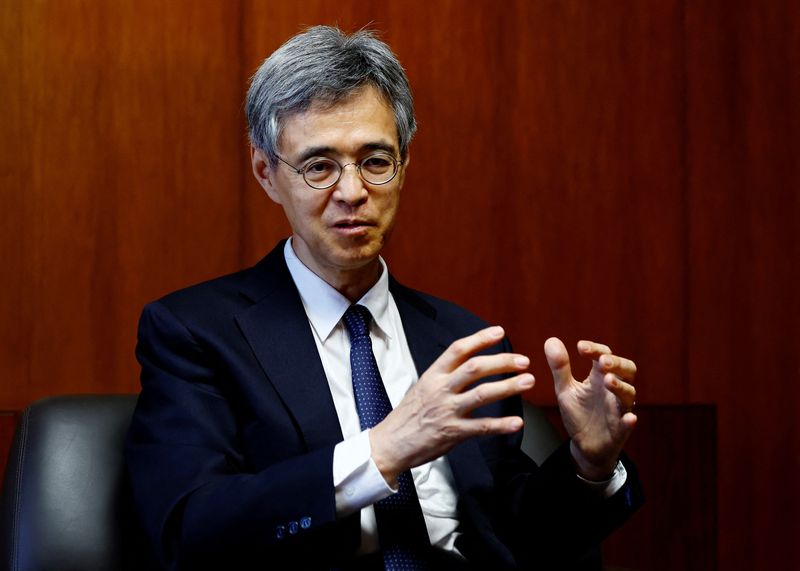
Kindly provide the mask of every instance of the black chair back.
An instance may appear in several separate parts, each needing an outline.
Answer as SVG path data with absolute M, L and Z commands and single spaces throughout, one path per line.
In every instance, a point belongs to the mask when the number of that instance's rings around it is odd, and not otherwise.
M 123 443 L 136 401 L 136 395 L 78 395 L 49 398 L 34 403 L 24 412 L 17 429 L 7 465 L 0 508 L 2 527 L 0 538 L 3 555 L 2 569 L 13 571 L 89 571 L 139 569 L 148 566 L 144 560 L 148 551 L 134 514 L 123 461 Z

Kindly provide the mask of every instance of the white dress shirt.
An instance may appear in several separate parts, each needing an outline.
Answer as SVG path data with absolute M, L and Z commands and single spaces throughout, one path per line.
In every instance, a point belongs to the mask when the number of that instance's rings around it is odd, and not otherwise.
M 362 538 L 360 552 L 370 553 L 378 550 L 377 526 L 372 504 L 396 491 L 389 487 L 371 457 L 368 430 L 362 432 L 354 399 L 349 357 L 350 343 L 342 318 L 351 302 L 302 263 L 293 250 L 290 239 L 285 244 L 284 255 L 289 270 L 303 303 L 333 399 L 344 439 L 334 449 L 333 468 L 337 515 L 344 516 L 361 510 Z M 377 364 L 392 407 L 396 407 L 418 378 L 397 307 L 388 286 L 388 270 L 383 259 L 379 257 L 382 273 L 377 282 L 357 303 L 368 308 L 373 318 L 370 327 L 370 335 Z M 454 543 L 458 536 L 457 497 L 449 464 L 444 456 L 411 470 L 431 544 L 445 550 L 455 551 Z M 619 462 L 614 474 L 607 482 L 587 482 L 607 497 L 613 495 L 625 482 L 627 475 Z

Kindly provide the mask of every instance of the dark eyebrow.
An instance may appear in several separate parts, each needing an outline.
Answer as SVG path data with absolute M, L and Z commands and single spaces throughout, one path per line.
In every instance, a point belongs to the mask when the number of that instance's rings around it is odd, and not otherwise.
M 335 153 L 335 149 L 331 147 L 325 146 L 319 146 L 315 147 L 311 147 L 304 150 L 297 160 L 298 164 L 301 164 L 309 159 L 313 157 L 322 156 L 329 154 Z
M 317 146 L 305 149 L 297 158 L 297 163 L 301 164 L 313 157 L 324 156 L 338 153 L 337 149 L 327 146 Z M 383 151 L 394 156 L 397 152 L 395 146 L 388 143 L 379 141 L 364 144 L 359 151 Z
M 394 156 L 397 152 L 395 146 L 390 144 L 382 142 L 375 142 L 366 144 L 362 148 L 363 150 L 380 151 L 384 151 Z

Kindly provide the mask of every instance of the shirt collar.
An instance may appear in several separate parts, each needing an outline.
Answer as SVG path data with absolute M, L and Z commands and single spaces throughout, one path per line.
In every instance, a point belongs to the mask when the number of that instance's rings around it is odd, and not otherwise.
M 337 325 L 350 305 L 350 301 L 306 266 L 296 255 L 292 246 L 291 237 L 284 245 L 284 255 L 287 266 L 300 295 L 308 318 L 319 339 L 324 343 Z M 391 338 L 388 307 L 389 289 L 388 270 L 385 262 L 380 255 L 381 273 L 377 283 L 371 287 L 357 303 L 368 308 L 378 329 L 378 334 Z

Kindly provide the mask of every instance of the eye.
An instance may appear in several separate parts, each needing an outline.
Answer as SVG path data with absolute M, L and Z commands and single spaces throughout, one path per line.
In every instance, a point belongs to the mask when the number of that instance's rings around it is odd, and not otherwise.
M 395 161 L 390 155 L 382 154 L 376 154 L 365 158 L 361 162 L 361 167 L 362 169 L 374 174 L 382 174 L 392 170 L 394 167 Z
M 303 171 L 306 178 L 316 182 L 324 181 L 333 175 L 334 176 L 338 169 L 338 165 L 334 162 L 328 159 L 314 159 L 304 167 Z

